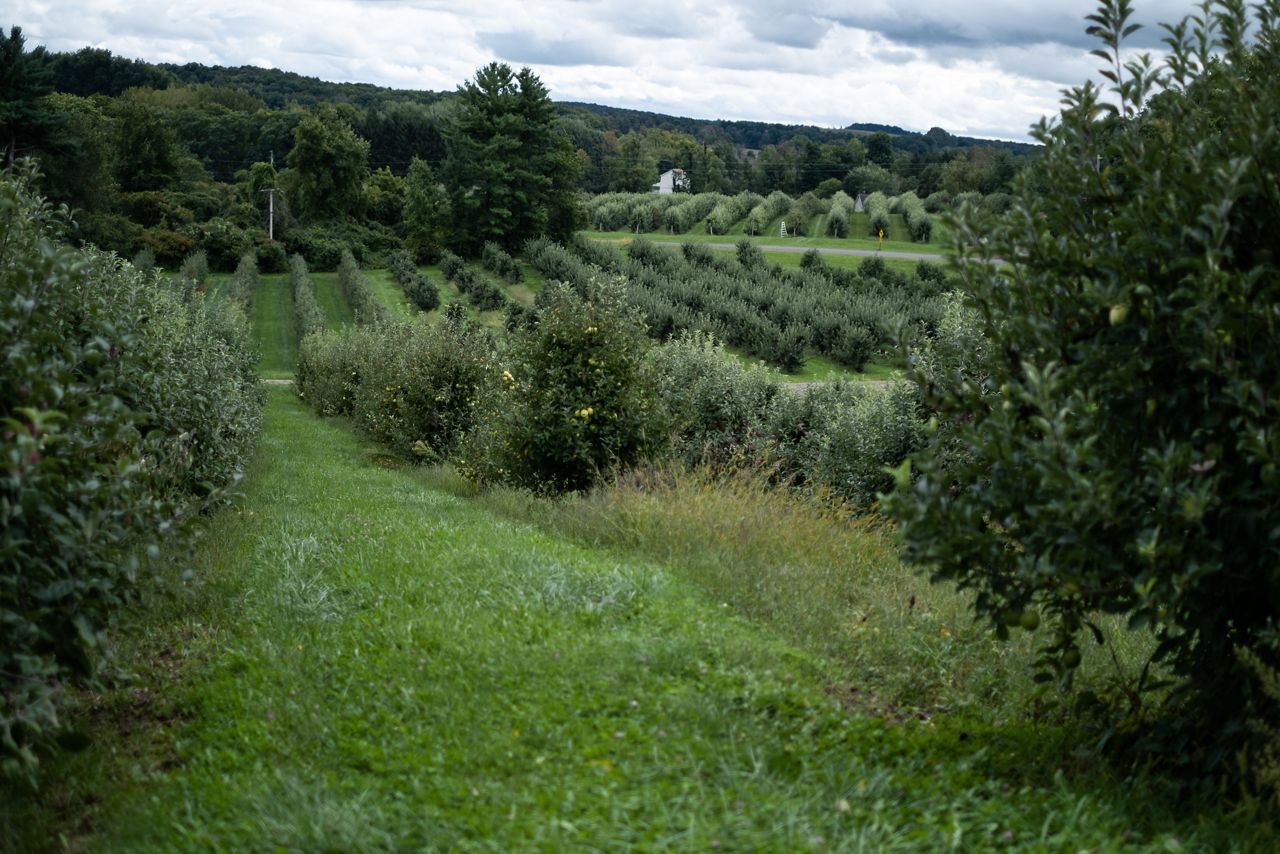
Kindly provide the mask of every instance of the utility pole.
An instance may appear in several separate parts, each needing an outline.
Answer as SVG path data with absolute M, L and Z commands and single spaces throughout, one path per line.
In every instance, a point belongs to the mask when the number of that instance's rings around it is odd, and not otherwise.
M 278 187 L 274 187 L 261 191 L 268 194 L 269 198 L 268 233 L 269 242 L 274 240 L 273 232 L 274 220 L 274 201 L 275 195 L 278 191 Z M 273 186 L 275 182 L 274 161 L 274 151 L 270 150 L 270 164 L 273 171 Z

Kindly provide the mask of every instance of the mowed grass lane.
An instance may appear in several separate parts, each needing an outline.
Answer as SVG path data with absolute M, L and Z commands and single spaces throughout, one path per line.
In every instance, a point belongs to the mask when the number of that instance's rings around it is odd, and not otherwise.
M 284 379 L 293 377 L 296 360 L 296 348 L 293 315 L 293 303 L 288 276 L 283 274 L 265 274 L 260 276 L 258 286 L 253 299 L 253 324 L 256 342 L 261 354 L 258 370 L 260 376 L 267 379 Z
M 424 475 L 389 462 L 339 423 L 310 415 L 287 387 L 271 388 L 265 436 L 240 503 L 216 517 L 189 565 L 194 584 L 144 611 L 122 643 L 137 654 L 145 681 L 98 699 L 90 724 L 95 746 L 62 765 L 64 783 L 35 814 L 47 821 L 62 808 L 75 847 L 119 851 L 218 850 L 883 850 L 1123 848 L 1224 840 L 1222 823 L 1199 827 L 1133 796 L 1098 773 L 1063 777 L 1024 763 L 1062 736 L 1049 729 L 970 735 L 943 726 L 895 724 L 844 709 L 831 695 L 826 664 L 775 639 L 698 591 L 673 569 L 622 553 L 583 546 L 484 509 L 481 504 L 427 488 Z

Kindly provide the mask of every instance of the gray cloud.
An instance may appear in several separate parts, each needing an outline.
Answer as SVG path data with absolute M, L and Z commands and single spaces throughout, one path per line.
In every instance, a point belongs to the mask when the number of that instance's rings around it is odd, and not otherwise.
M 478 44 L 503 60 L 524 65 L 539 65 L 562 66 L 590 65 L 623 66 L 628 64 L 627 52 L 617 44 L 607 47 L 598 41 L 568 38 L 546 38 L 519 31 L 477 33 Z
M 9 23 L 23 26 L 29 40 L 62 51 L 94 44 L 127 56 L 163 61 L 269 65 L 329 79 L 354 80 L 411 88 L 451 89 L 493 57 L 536 68 L 557 99 L 593 101 L 693 116 L 770 120 L 836 126 L 856 121 L 884 122 L 922 130 L 935 125 L 957 132 L 1023 139 L 1037 117 L 1057 113 L 1060 90 L 1095 75 L 1099 61 L 1086 55 L 1095 44 L 1085 33 L 1085 16 L 1096 9 L 1096 0 L 968 0 L 963 4 L 939 0 L 727 0 L 718 4 L 678 0 L 488 0 L 482 4 L 458 0 L 319 0 L 300 8 L 251 0 L 221 0 L 216 5 L 194 0 L 57 0 L 9 0 Z M 1141 21 L 1175 20 L 1194 7 L 1191 0 L 1135 0 Z M 1131 47 L 1159 49 L 1162 32 L 1150 25 L 1131 40 Z

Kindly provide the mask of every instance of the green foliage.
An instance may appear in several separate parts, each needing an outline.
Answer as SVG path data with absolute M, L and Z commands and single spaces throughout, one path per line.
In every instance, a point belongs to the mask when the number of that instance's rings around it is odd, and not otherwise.
M 215 217 L 197 225 L 184 228 L 183 232 L 191 235 L 207 258 L 207 263 L 212 270 L 224 272 L 232 270 L 245 253 L 252 250 L 255 242 L 253 236 L 235 223 L 220 217 Z
M 210 268 L 206 252 L 202 248 L 189 254 L 183 261 L 179 273 L 180 280 L 185 284 L 185 288 L 189 291 L 203 291 L 207 285 L 210 274 Z
M 368 160 L 369 144 L 355 133 L 350 126 L 334 108 L 326 106 L 309 113 L 298 123 L 294 131 L 294 143 L 286 159 L 292 172 L 290 197 L 297 215 L 305 220 L 324 221 L 363 214 L 365 202 L 364 190 L 369 174 Z
M 864 202 L 864 210 L 866 214 L 869 228 L 869 236 L 889 238 L 891 234 L 890 229 L 890 218 L 888 200 L 882 192 L 874 192 L 868 196 Z
M 251 316 L 254 297 L 259 285 L 259 274 L 256 253 L 246 253 L 241 258 L 233 275 L 228 293 L 229 298 L 239 304 L 247 316 Z
M 513 335 L 502 392 L 492 403 L 493 411 L 468 447 L 459 467 L 469 476 L 478 480 L 502 482 L 554 494 L 586 489 L 612 470 L 629 467 L 653 450 L 660 439 L 654 397 L 654 381 L 645 358 L 648 347 L 644 327 L 627 302 L 622 282 L 597 279 L 588 283 L 584 297 L 569 285 L 552 284 L 542 291 L 536 323 Z
M 896 198 L 897 212 L 904 217 L 912 242 L 928 243 L 932 235 L 933 222 L 926 210 L 923 203 L 914 192 L 907 192 Z
M 406 245 L 419 263 L 435 264 L 449 239 L 452 216 L 447 192 L 427 163 L 415 157 L 411 162 L 406 179 L 405 198 L 405 215 Z
M 475 424 L 482 402 L 493 397 L 499 378 L 493 339 L 487 331 L 464 319 L 447 315 L 439 325 L 429 326 L 416 321 L 395 321 L 376 327 L 348 327 L 304 340 L 299 355 L 298 387 L 301 397 L 323 415 L 350 415 L 359 428 L 407 459 L 434 462 L 448 458 Z
M 713 209 L 706 219 L 706 229 L 708 234 L 719 235 L 726 234 L 737 222 L 741 220 L 753 209 L 763 201 L 762 197 L 752 192 L 744 192 L 735 196 L 724 198 Z
M 835 383 L 813 386 L 804 394 L 780 399 L 771 416 L 771 432 L 777 437 L 775 447 L 781 474 L 792 477 L 798 485 L 834 494 L 859 507 L 868 508 L 895 485 L 890 471 L 923 445 L 925 423 L 920 416 L 920 397 L 911 384 L 898 382 L 882 388 Z
M 156 269 L 156 257 L 154 251 L 149 247 L 143 247 L 133 257 L 132 264 L 137 271 L 144 275 L 149 275 Z
M 483 266 L 488 270 L 511 284 L 519 284 L 523 279 L 523 272 L 517 261 L 500 246 L 492 241 L 487 241 L 484 245 L 481 258 Z
M 719 342 L 704 332 L 686 332 L 666 344 L 653 348 L 650 354 L 657 398 L 669 434 L 670 454 L 690 466 L 706 464 L 717 470 L 753 465 L 764 456 L 768 442 L 767 415 L 774 400 L 783 392 L 777 378 L 760 365 L 749 367 L 728 358 Z
M 855 201 L 842 190 L 833 195 L 826 223 L 826 233 L 833 237 L 848 237 L 849 231 L 849 220 L 855 210 Z
M 794 235 L 809 235 L 813 233 L 814 220 L 828 212 L 830 204 L 820 199 L 816 194 L 809 192 L 797 199 L 786 220 L 788 233 Z
M 555 108 L 542 81 L 528 67 L 515 74 L 506 64 L 492 63 L 478 70 L 474 79 L 459 87 L 457 112 L 447 134 L 448 156 L 445 167 L 453 216 L 463 227 L 454 231 L 453 242 L 466 255 L 474 255 L 488 239 L 510 248 L 543 233 L 564 239 L 579 226 L 581 205 L 573 189 L 581 168 L 567 137 L 555 127 Z
M 322 332 L 327 328 L 325 316 L 317 301 L 305 258 L 299 254 L 291 258 L 289 278 L 289 286 L 292 297 L 293 311 L 293 326 L 296 340 L 299 344 L 311 334 Z
M 435 285 L 417 269 L 408 251 L 400 250 L 388 255 L 388 267 L 397 283 L 403 290 L 406 296 L 417 309 L 429 312 L 439 307 L 440 301 L 439 293 Z
M 29 134 L 41 119 L 40 99 L 50 91 L 50 72 L 47 52 L 43 46 L 27 52 L 21 26 L 12 26 L 6 37 L 0 28 L 0 142 L 4 147 L 3 161 L 5 168 L 11 168 L 15 160 L 19 134 Z
M 1010 214 L 993 220 L 970 208 L 959 219 L 959 249 L 972 320 L 988 344 L 980 369 L 925 373 L 924 391 L 968 459 L 951 453 L 924 455 L 915 485 L 896 492 L 892 502 L 911 560 L 976 591 L 976 612 L 998 627 L 1029 613 L 1042 619 L 1044 674 L 1069 681 L 1079 661 L 1082 637 L 1109 640 L 1094 628 L 1097 611 L 1126 615 L 1132 628 L 1150 627 L 1160 642 L 1153 658 L 1175 676 L 1156 746 L 1166 759 L 1224 770 L 1249 738 L 1248 718 L 1277 719 L 1280 709 L 1235 651 L 1243 650 L 1273 671 L 1280 662 L 1275 565 L 1280 533 L 1274 524 L 1280 455 L 1273 390 L 1280 384 L 1280 278 L 1273 246 L 1280 213 L 1275 180 L 1280 154 L 1274 116 L 1280 111 L 1280 7 L 1269 1 L 1246 13 L 1242 3 L 1210 3 L 1207 17 L 1187 20 L 1170 28 L 1170 53 L 1157 70 L 1144 58 L 1125 64 L 1119 59 L 1132 12 L 1127 0 L 1109 0 L 1091 17 L 1110 90 L 1087 85 L 1070 90 L 1060 117 L 1033 130 L 1045 147 L 1032 177 L 1021 183 Z M 1130 699 L 1151 688 L 1145 669 Z
M 142 274 L 108 254 L 73 251 L 58 241 L 67 219 L 30 192 L 32 174 L 23 171 L 0 182 L 0 326 L 5 344 L 0 383 L 0 447 L 4 470 L 0 496 L 0 777 L 34 773 L 38 750 L 58 732 L 66 682 L 92 677 L 108 653 L 102 632 L 137 580 L 142 553 L 175 536 L 188 516 L 222 496 L 237 477 L 259 427 L 261 400 L 243 312 L 221 301 L 183 300 L 157 277 Z
M 753 208 L 748 214 L 743 226 L 744 232 L 749 235 L 756 235 L 764 233 L 773 222 L 791 209 L 792 199 L 786 194 L 780 191 L 774 191 Z
M 389 320 L 389 313 L 385 304 L 374 295 L 370 285 L 351 252 L 344 249 L 337 272 L 340 289 L 358 324 L 378 325 Z
M 509 301 L 504 291 L 490 280 L 467 267 L 463 259 L 446 250 L 442 254 L 440 264 L 441 270 L 446 280 L 452 282 L 476 309 L 482 311 L 502 310 Z

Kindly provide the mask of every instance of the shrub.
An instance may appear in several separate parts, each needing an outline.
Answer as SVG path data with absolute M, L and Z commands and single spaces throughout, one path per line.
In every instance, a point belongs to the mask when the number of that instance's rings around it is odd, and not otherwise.
M 475 423 L 483 401 L 492 397 L 500 376 L 491 334 L 457 314 L 448 314 L 435 327 L 414 321 L 398 321 L 375 327 L 350 327 L 307 338 L 299 354 L 299 388 L 302 398 L 323 415 L 350 415 L 358 427 L 405 458 L 433 462 L 448 458 Z
M 314 294 L 314 290 L 305 259 L 300 255 L 294 255 L 291 261 L 289 283 L 294 305 L 294 328 L 296 340 L 300 342 L 312 333 L 322 332 L 327 329 L 327 322 Z
M 621 281 L 597 279 L 588 285 L 585 299 L 568 285 L 549 285 L 534 325 L 512 337 L 509 372 L 485 429 L 477 433 L 459 466 L 472 479 L 500 481 L 552 494 L 586 489 L 608 471 L 633 465 L 654 447 L 661 431 L 655 417 L 653 381 L 645 358 L 648 347 L 643 326 L 627 302 Z
M 481 260 L 483 267 L 511 284 L 517 284 L 523 280 L 523 273 L 518 262 L 499 245 L 491 241 L 487 241 L 483 247 Z
M 58 240 L 70 223 L 29 191 L 34 173 L 20 169 L 0 179 L 0 324 L 5 343 L 0 381 L 0 452 L 4 473 L 0 488 L 0 776 L 34 775 L 38 753 L 58 731 L 66 683 L 94 675 L 107 653 L 102 634 L 114 611 L 127 599 L 138 577 L 144 555 L 185 529 L 185 520 L 223 495 L 236 479 L 258 430 L 262 401 L 243 314 L 224 301 L 183 300 L 157 277 L 143 274 L 109 254 L 73 251 Z
M 1280 500 L 1280 442 L 1273 399 L 1280 370 L 1280 281 L 1274 249 L 1280 209 L 1275 183 L 1280 161 L 1274 117 L 1280 112 L 1280 36 L 1275 3 L 1256 7 L 1250 23 L 1243 4 L 1218 2 L 1170 29 L 1170 52 L 1159 72 L 1142 61 L 1109 67 L 1110 92 L 1087 85 L 1069 91 L 1060 117 L 1032 131 L 1044 147 L 1029 176 L 1017 184 L 1013 210 L 993 222 L 972 209 L 959 218 L 960 269 L 979 330 L 988 343 L 985 383 L 964 372 L 925 383 L 929 402 L 972 458 L 959 461 L 934 452 L 918 460 L 919 481 L 896 492 L 891 507 L 904 533 L 908 558 L 976 591 L 975 608 L 1003 634 L 1007 624 L 1044 625 L 1043 676 L 1069 683 L 1080 658 L 1081 638 L 1107 639 L 1093 622 L 1098 611 L 1128 615 L 1131 628 L 1151 627 L 1159 642 L 1153 657 L 1178 679 L 1157 729 L 1140 732 L 1162 758 L 1228 772 L 1251 740 L 1248 719 L 1280 720 L 1280 709 L 1238 651 L 1274 671 L 1280 659 L 1277 504 Z M 1128 2 L 1107 0 L 1091 18 L 1105 56 L 1118 58 L 1130 13 Z M 1144 674 L 1117 715 L 1133 715 L 1133 703 L 1149 686 Z
M 232 270 L 244 253 L 252 248 L 254 242 L 249 233 L 234 223 L 224 218 L 215 218 L 205 222 L 185 227 L 181 230 L 194 238 L 201 250 L 205 252 L 210 269 L 222 272 Z
M 186 293 L 190 294 L 196 291 L 203 292 L 207 285 L 210 271 L 205 250 L 196 250 L 188 255 L 183 261 L 179 273 L 179 278 Z
M 402 289 L 412 304 L 421 311 L 432 311 L 439 307 L 440 301 L 439 293 L 435 285 L 417 269 L 412 257 L 406 250 L 401 249 L 389 253 L 387 258 L 388 268 L 396 282 Z
M 250 313 L 254 297 L 259 284 L 259 274 L 257 265 L 256 254 L 251 252 L 243 255 L 233 275 L 228 294 L 229 298 L 237 303 L 246 314 Z
M 709 234 L 725 234 L 739 221 L 743 219 L 762 199 L 759 195 L 749 192 L 744 192 L 735 196 L 724 199 L 718 203 L 706 219 L 706 229 Z
M 669 432 L 671 454 L 689 465 L 707 464 L 716 469 L 752 465 L 763 457 L 768 442 L 766 418 L 773 400 L 781 391 L 777 378 L 762 366 L 747 367 L 731 359 L 723 350 L 723 346 L 707 333 L 690 331 L 650 352 L 656 394 L 663 422 Z
M 283 245 L 276 241 L 261 240 L 255 247 L 259 272 L 271 274 L 289 272 L 289 261 Z
M 144 275 L 149 275 L 156 269 L 156 257 L 154 251 L 149 247 L 144 247 L 135 254 L 132 263 L 134 268 Z
M 378 324 L 386 322 L 390 317 L 388 309 L 374 294 L 368 281 L 360 270 L 353 254 L 348 250 L 344 250 L 337 271 L 339 284 L 346 301 L 351 308 L 356 322 L 360 324 Z
M 771 416 L 771 431 L 775 434 L 782 473 L 791 476 L 799 484 L 821 491 L 827 490 L 862 508 L 869 507 L 895 485 L 890 469 L 899 465 L 923 444 L 924 422 L 920 415 L 918 394 L 910 383 L 894 383 L 885 388 L 833 383 L 811 387 L 807 393 L 779 399 Z

